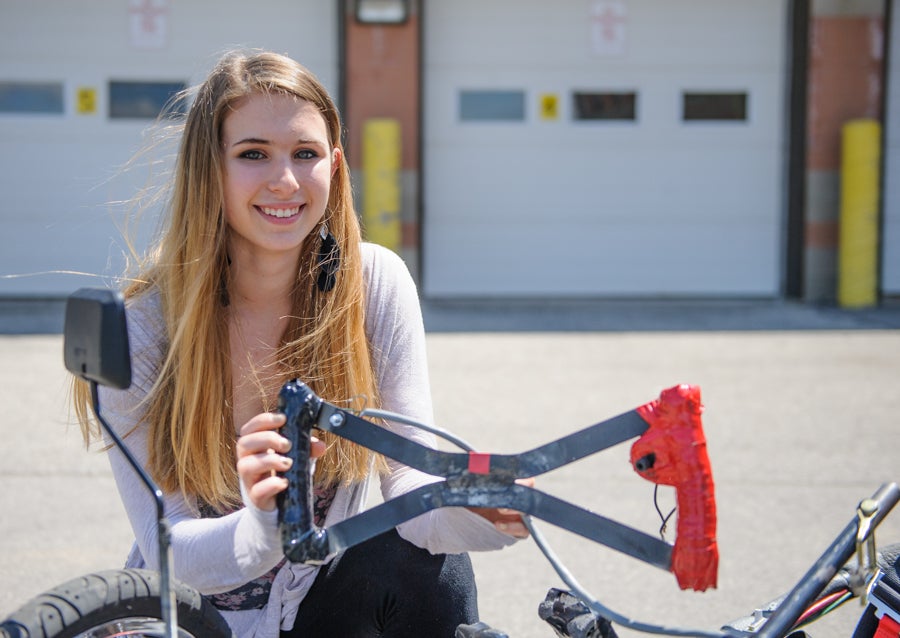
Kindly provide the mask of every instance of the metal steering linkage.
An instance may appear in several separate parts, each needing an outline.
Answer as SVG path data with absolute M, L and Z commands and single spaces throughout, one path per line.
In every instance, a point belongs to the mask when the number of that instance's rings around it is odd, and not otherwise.
M 681 589 L 705 590 L 716 585 L 718 559 L 714 489 L 700 415 L 702 411 L 699 387 L 683 385 L 664 390 L 657 400 L 521 454 L 454 453 L 432 449 L 405 438 L 322 399 L 296 379 L 285 384 L 279 395 L 279 409 L 288 419 L 281 433 L 291 440 L 292 468 L 283 474 L 290 484 L 278 499 L 279 521 L 284 553 L 293 562 L 322 563 L 340 551 L 375 536 L 421 514 L 442 507 L 508 508 L 533 516 L 655 566 L 674 573 Z M 636 473 L 657 484 L 675 487 L 678 511 L 677 535 L 674 545 L 545 493 L 516 483 L 516 479 L 538 476 L 635 437 L 640 437 L 631 448 L 631 461 Z M 446 479 L 413 490 L 327 528 L 315 527 L 312 516 L 312 482 L 309 469 L 310 435 L 313 428 L 332 433 L 413 468 Z

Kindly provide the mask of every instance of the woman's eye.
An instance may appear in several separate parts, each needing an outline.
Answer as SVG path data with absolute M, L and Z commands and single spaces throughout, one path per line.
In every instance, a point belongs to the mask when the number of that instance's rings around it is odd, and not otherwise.
M 240 156 L 241 158 L 253 160 L 262 159 L 266 156 L 260 151 L 256 150 L 249 150 L 241 153 Z
M 316 151 L 305 149 L 297 152 L 295 156 L 299 159 L 313 159 L 317 157 Z

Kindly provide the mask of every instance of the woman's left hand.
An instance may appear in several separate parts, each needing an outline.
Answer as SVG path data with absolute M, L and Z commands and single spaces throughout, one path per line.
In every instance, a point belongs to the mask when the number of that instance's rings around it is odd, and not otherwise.
M 522 514 L 514 510 L 503 508 L 467 508 L 473 512 L 492 522 L 497 530 L 513 537 L 523 539 L 529 537 L 529 532 L 522 519 Z M 526 478 L 524 479 L 517 479 L 515 483 L 528 487 L 534 487 L 535 483 L 534 478 Z

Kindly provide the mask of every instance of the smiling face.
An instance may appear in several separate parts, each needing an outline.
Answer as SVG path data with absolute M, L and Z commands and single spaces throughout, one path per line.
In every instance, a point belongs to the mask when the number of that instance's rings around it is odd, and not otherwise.
M 285 94 L 263 94 L 255 93 L 239 102 L 224 120 L 222 134 L 225 219 L 230 229 L 229 251 L 232 259 L 253 255 L 258 258 L 287 254 L 296 259 L 305 239 L 322 220 L 327 206 L 332 176 L 341 159 L 341 150 L 331 147 L 326 123 L 319 111 L 310 102 Z

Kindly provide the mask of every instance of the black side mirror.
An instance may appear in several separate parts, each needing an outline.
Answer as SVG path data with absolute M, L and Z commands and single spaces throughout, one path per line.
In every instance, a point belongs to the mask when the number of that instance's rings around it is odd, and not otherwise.
M 108 289 L 92 288 L 82 288 L 70 295 L 66 302 L 64 332 L 64 362 L 67 370 L 85 380 L 117 389 L 127 389 L 131 384 L 130 350 L 129 346 L 124 299 L 120 293 Z

